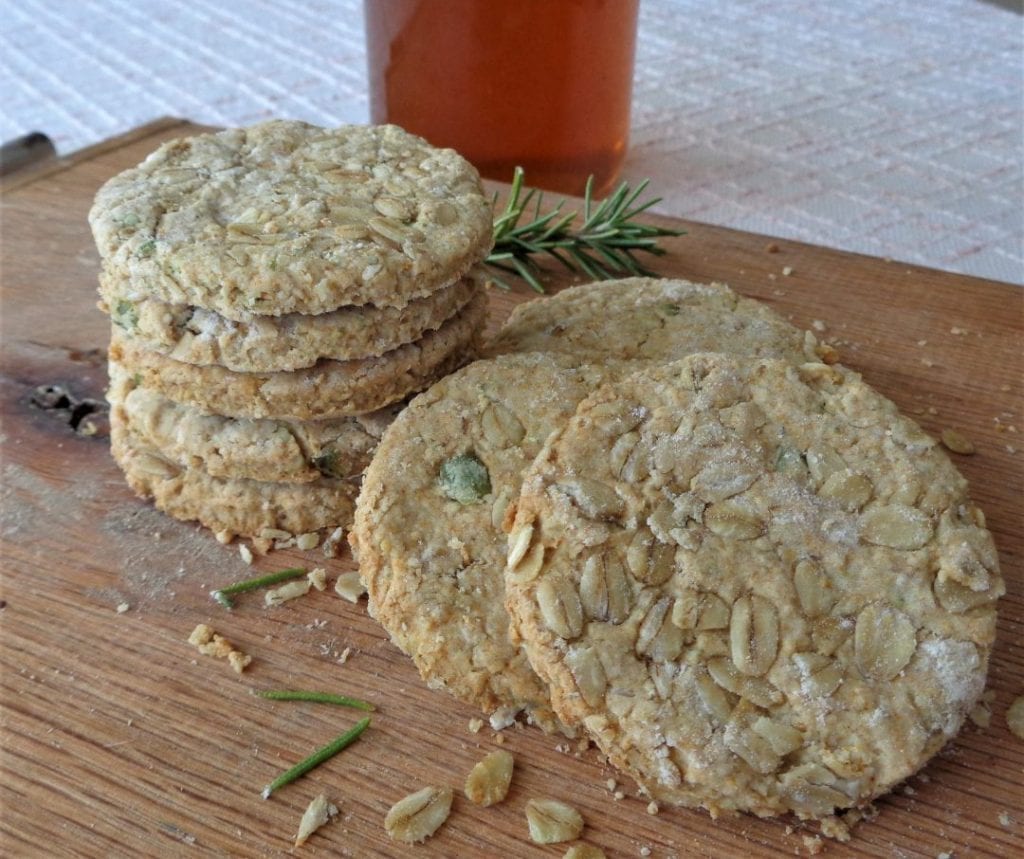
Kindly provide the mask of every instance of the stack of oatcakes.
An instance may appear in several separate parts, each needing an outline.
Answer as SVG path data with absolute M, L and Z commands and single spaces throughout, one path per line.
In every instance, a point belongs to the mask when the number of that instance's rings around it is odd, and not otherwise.
M 491 208 L 474 168 L 452 150 L 439 150 L 394 126 L 324 129 L 298 122 L 276 122 L 167 142 L 138 166 L 113 178 L 99 190 L 89 218 L 103 264 L 100 280 L 101 307 L 113 320 L 109 354 L 112 449 L 132 488 L 175 518 L 196 519 L 223 537 L 302 535 L 350 523 L 361 476 L 382 433 L 403 399 L 471 359 L 484 324 L 486 297 L 474 268 L 488 253 L 492 242 Z

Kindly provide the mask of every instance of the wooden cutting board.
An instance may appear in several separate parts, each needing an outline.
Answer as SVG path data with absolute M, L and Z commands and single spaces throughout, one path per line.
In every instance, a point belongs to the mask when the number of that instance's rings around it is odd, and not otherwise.
M 528 728 L 502 732 L 518 763 L 512 791 L 504 805 L 479 810 L 459 795 L 464 775 L 498 740 L 489 727 L 473 735 L 466 726 L 477 714 L 440 691 L 431 691 L 365 611 L 327 591 L 266 611 L 257 593 L 226 613 L 206 595 L 211 587 L 251 576 L 234 547 L 223 547 L 204 530 L 168 519 L 131 495 L 109 455 L 105 433 L 87 435 L 89 399 L 103 398 L 108 320 L 94 308 L 98 260 L 85 218 L 94 193 L 104 180 L 139 161 L 162 140 L 197 130 L 186 122 L 167 119 L 10 181 L 2 201 L 2 534 L 0 637 L 3 718 L 0 849 L 4 856 L 278 856 L 288 854 L 300 815 L 314 794 L 325 790 L 342 814 L 296 853 L 311 856 L 562 856 L 565 846 L 539 847 L 528 842 L 523 810 L 528 797 L 549 796 L 571 801 L 587 819 L 585 838 L 615 856 L 759 856 L 807 852 L 800 823 L 739 817 L 712 822 L 705 813 L 667 808 L 652 816 L 632 785 L 588 752 Z M 920 774 L 878 804 L 878 819 L 858 827 L 851 843 L 826 845 L 832 856 L 1008 856 L 1024 852 L 1024 743 L 1006 729 L 1005 708 L 1024 691 L 1022 532 L 1022 316 L 1024 291 L 1011 286 L 693 223 L 681 223 L 688 235 L 669 242 L 658 271 L 699 281 L 720 279 L 836 343 L 846 361 L 933 433 L 956 426 L 975 443 L 977 455 L 953 457 L 971 482 L 999 546 L 1007 585 L 988 685 L 995 695 L 990 728 L 970 725 Z M 277 687 L 322 688 L 368 698 L 380 706 L 369 732 L 346 752 L 265 802 L 259 790 L 277 774 L 354 723 L 358 714 L 321 705 L 270 702 L 251 696 L 251 689 Z M 404 849 L 385 838 L 382 816 L 397 798 L 428 783 L 456 788 L 454 812 L 435 839 Z M 255 659 L 240 678 L 224 662 L 198 656 L 185 640 L 197 622 L 208 622 Z M 258 571 L 323 562 L 320 555 L 289 551 L 258 560 Z M 45 409 L 31 403 L 34 390 L 49 384 L 67 389 L 73 407 Z M 493 293 L 494 324 L 532 292 Z M 331 574 L 354 568 L 348 557 L 329 563 Z M 627 796 L 617 801 L 606 783 L 614 777 Z

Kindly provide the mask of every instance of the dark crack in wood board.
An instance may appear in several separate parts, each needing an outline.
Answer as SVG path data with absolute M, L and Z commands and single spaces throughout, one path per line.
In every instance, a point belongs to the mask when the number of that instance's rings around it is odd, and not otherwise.
M 103 397 L 108 320 L 95 309 L 96 255 L 85 218 L 94 193 L 106 178 L 138 162 L 162 140 L 198 130 L 186 122 L 167 119 L 6 182 L 2 203 L 2 484 L 3 569 L 0 617 L 3 722 L 0 843 L 4 856 L 288 856 L 300 814 L 316 792 L 325 791 L 342 813 L 298 851 L 307 856 L 562 856 L 565 847 L 529 844 L 523 810 L 528 797 L 551 796 L 572 801 L 586 818 L 585 840 L 616 856 L 765 856 L 806 852 L 806 826 L 743 816 L 715 821 L 700 812 L 669 808 L 652 817 L 630 782 L 604 765 L 594 750 L 582 754 L 533 729 L 507 729 L 503 745 L 517 760 L 513 790 L 504 805 L 480 810 L 460 796 L 465 773 L 498 742 L 489 727 L 472 735 L 466 725 L 479 714 L 426 685 L 365 611 L 327 591 L 274 610 L 263 610 L 259 594 L 240 599 L 234 612 L 221 611 L 207 596 L 209 588 L 250 575 L 234 547 L 223 547 L 201 529 L 171 520 L 134 498 L 111 460 L 103 431 L 84 436 L 68 425 L 69 410 L 44 410 L 29 404 L 37 386 L 62 385 L 74 401 Z M 850 843 L 825 845 L 831 856 L 1006 856 L 1024 853 L 1024 745 L 1005 726 L 1005 709 L 1024 690 L 1022 520 L 1022 430 L 1022 291 L 1011 286 L 704 225 L 666 221 L 688 230 L 657 263 L 658 271 L 699 281 L 719 279 L 836 342 L 845 360 L 934 434 L 956 426 L 978 446 L 976 456 L 954 458 L 969 479 L 998 542 L 1007 584 L 988 686 L 996 692 L 990 728 L 969 725 L 924 771 L 878 803 L 878 819 L 858 827 Z M 251 697 L 251 689 L 285 686 L 332 689 L 378 702 L 373 725 L 360 742 L 301 781 L 263 802 L 259 790 L 279 772 L 351 725 L 358 714 L 318 705 L 274 703 Z M 381 827 L 384 813 L 401 795 L 429 783 L 456 788 L 453 814 L 435 838 L 413 849 L 390 843 Z M 255 658 L 240 678 L 224 662 L 198 656 L 185 640 L 198 622 L 208 622 Z M 320 554 L 286 551 L 257 561 L 259 571 L 319 562 Z M 493 325 L 532 292 L 493 293 Z M 627 796 L 615 801 L 605 782 L 614 777 Z M 328 565 L 332 574 L 353 568 L 345 557 Z

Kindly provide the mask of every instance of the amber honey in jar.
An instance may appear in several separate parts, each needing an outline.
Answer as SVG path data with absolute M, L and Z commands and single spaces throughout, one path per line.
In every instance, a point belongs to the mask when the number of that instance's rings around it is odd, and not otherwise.
M 579 195 L 589 174 L 595 175 L 595 195 L 602 196 L 613 184 L 627 149 L 638 0 L 364 0 L 372 122 L 392 122 L 426 138 L 433 145 L 454 147 L 488 177 L 510 182 L 515 165 L 524 167 L 528 185 Z

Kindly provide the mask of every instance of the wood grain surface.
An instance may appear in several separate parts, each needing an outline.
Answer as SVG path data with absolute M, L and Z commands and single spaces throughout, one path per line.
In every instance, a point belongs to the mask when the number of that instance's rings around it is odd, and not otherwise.
M 108 320 L 95 309 L 98 260 L 85 218 L 94 193 L 103 180 L 140 160 L 162 140 L 196 128 L 174 120 L 160 122 L 7 183 L 0 211 L 2 235 L 2 414 L 0 670 L 2 674 L 2 753 L 0 851 L 5 856 L 332 856 L 561 857 L 566 847 L 530 844 L 523 811 L 530 796 L 570 800 L 586 818 L 584 841 L 602 846 L 610 856 L 764 856 L 807 853 L 803 837 L 815 831 L 793 820 L 711 819 L 702 812 L 665 808 L 653 817 L 631 783 L 615 774 L 592 749 L 583 753 L 533 729 L 506 729 L 503 744 L 517 761 L 512 793 L 503 805 L 481 810 L 460 796 L 465 773 L 498 742 L 493 731 L 468 732 L 474 711 L 426 685 L 365 611 L 327 590 L 268 611 L 258 594 L 238 599 L 235 611 L 223 611 L 208 598 L 209 588 L 252 575 L 237 552 L 196 527 L 168 519 L 131 495 L 109 455 L 104 430 L 85 436 L 90 400 L 103 398 Z M 953 457 L 970 481 L 998 544 L 1007 585 L 988 685 L 995 695 L 990 728 L 971 725 L 916 777 L 878 803 L 878 818 L 857 828 L 849 844 L 826 843 L 829 856 L 1008 856 L 1024 854 L 1024 744 L 1006 729 L 1005 708 L 1024 691 L 1022 536 L 1022 318 L 1024 291 L 1005 285 L 687 222 L 657 269 L 698 281 L 718 279 L 767 302 L 797 325 L 822 327 L 848 363 L 933 433 L 955 426 L 975 442 L 977 455 Z M 277 774 L 354 723 L 359 714 L 322 705 L 269 702 L 252 696 L 251 690 L 277 687 L 321 688 L 368 698 L 380 707 L 361 742 L 266 802 L 259 790 Z M 394 844 L 383 834 L 383 814 L 397 798 L 428 783 L 456 788 L 453 814 L 435 838 L 413 849 Z M 209 623 L 254 658 L 240 678 L 224 662 L 200 656 L 185 641 L 197 622 Z M 301 812 L 320 790 L 338 805 L 342 814 L 298 850 L 291 845 Z M 286 551 L 257 560 L 259 571 L 319 563 L 321 554 Z M 69 408 L 43 409 L 30 402 L 35 388 L 61 384 L 70 394 Z M 493 293 L 493 322 L 532 293 Z M 354 568 L 348 556 L 328 564 L 331 574 Z M 627 796 L 617 801 L 605 782 L 616 778 Z

